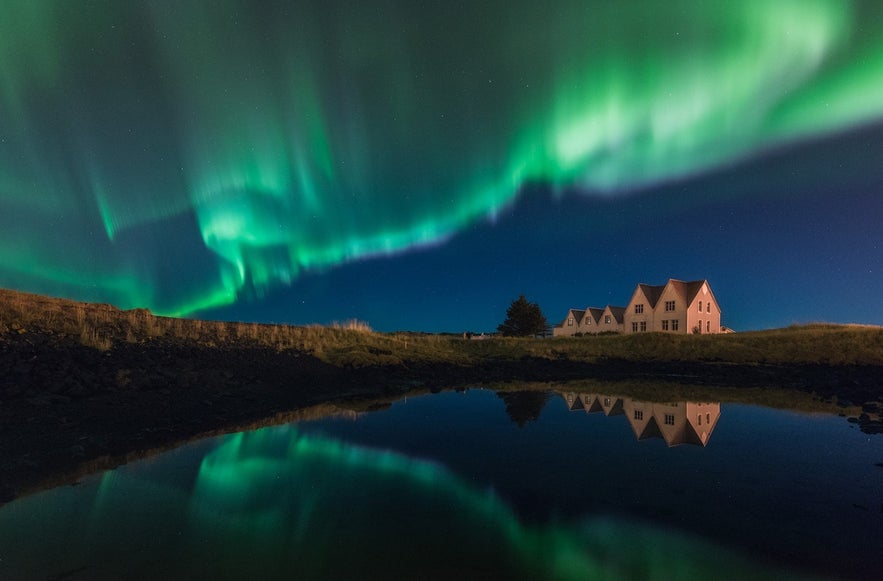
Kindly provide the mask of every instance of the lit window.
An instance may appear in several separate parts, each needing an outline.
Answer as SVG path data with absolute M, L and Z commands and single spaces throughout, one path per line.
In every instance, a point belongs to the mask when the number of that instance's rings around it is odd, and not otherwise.
M 642 420 L 643 418 L 643 412 L 640 410 L 635 410 L 634 413 L 634 419 L 637 420 Z
M 644 305 L 642 304 L 636 304 L 635 307 L 635 313 L 638 314 L 642 314 L 644 311 Z
M 679 329 L 679 320 L 676 319 L 671 321 L 673 331 L 678 331 Z
M 669 329 L 669 321 L 667 320 L 663 320 L 662 323 L 662 327 L 663 331 L 668 331 Z
M 585 321 L 585 325 L 591 325 L 591 320 L 590 318 L 586 318 Z
M 606 315 L 605 318 L 605 324 L 610 324 L 611 322 L 611 317 L 610 315 Z
M 568 320 L 567 325 L 569 326 L 573 326 L 574 322 L 574 321 L 573 317 L 569 317 Z
M 675 425 L 675 418 L 673 414 L 665 414 L 664 423 L 667 425 Z
M 666 301 L 665 304 L 665 311 L 670 312 L 675 310 L 675 301 Z
M 609 407 L 610 405 L 610 400 L 609 398 L 605 398 L 604 401 L 604 405 L 605 407 Z
M 646 321 L 641 321 L 640 324 L 640 331 L 642 332 L 646 332 L 647 330 L 647 325 Z

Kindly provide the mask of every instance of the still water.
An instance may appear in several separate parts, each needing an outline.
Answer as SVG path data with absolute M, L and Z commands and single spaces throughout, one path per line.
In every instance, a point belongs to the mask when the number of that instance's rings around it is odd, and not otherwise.
M 863 434 L 839 416 L 802 414 L 745 405 L 679 401 L 661 404 L 602 394 L 522 392 L 497 393 L 481 389 L 410 397 L 371 413 L 350 413 L 208 439 L 62 487 L 18 500 L 0 508 L 0 579 L 692 579 L 778 579 L 810 576 L 876 579 L 883 573 L 883 436 Z

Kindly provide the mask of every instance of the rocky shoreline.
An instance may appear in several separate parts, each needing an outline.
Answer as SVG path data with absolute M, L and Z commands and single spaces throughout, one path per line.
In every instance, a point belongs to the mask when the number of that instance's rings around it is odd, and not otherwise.
M 594 362 L 528 357 L 510 360 L 487 360 L 467 365 L 437 362 L 414 362 L 356 367 L 332 365 L 306 352 L 234 345 L 208 347 L 164 340 L 135 343 L 120 342 L 105 351 L 35 333 L 8 333 L 0 339 L 0 503 L 91 471 L 109 468 L 156 449 L 165 449 L 194 438 L 241 429 L 265 422 L 274 423 L 293 411 L 311 406 L 397 396 L 415 389 L 434 390 L 493 383 L 562 382 L 591 379 L 623 383 L 653 379 L 711 388 L 716 386 L 789 388 L 865 406 L 863 415 L 853 419 L 866 431 L 879 433 L 883 371 L 880 366 L 756 365 L 698 362 L 641 362 L 610 359 Z

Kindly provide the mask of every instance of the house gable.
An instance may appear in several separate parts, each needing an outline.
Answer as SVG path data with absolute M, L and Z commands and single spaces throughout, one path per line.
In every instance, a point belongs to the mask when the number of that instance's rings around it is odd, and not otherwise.
M 591 332 L 595 333 L 599 331 L 599 326 L 602 320 L 604 309 L 594 308 L 590 307 L 585 310 L 585 314 L 582 323 L 585 332 Z
M 624 333 L 646 332 L 654 330 L 654 313 L 660 297 L 666 287 L 641 284 L 637 286 L 624 312 Z
M 721 310 L 707 280 L 700 280 L 683 283 L 686 288 L 687 312 L 687 333 L 694 332 L 716 334 L 721 332 Z
M 600 331 L 603 332 L 622 332 L 623 318 L 624 308 L 608 305 L 603 312 L 599 323 Z

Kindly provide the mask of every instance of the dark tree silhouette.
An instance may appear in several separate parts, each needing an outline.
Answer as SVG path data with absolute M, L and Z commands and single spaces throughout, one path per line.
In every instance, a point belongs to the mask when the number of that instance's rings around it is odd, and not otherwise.
M 547 321 L 538 304 L 528 302 L 523 294 L 517 300 L 513 301 L 507 311 L 507 317 L 505 321 L 498 326 L 498 332 L 505 336 L 533 336 L 541 334 L 545 335 L 548 325 Z
M 522 429 L 526 423 L 532 421 L 537 421 L 549 397 L 549 393 L 536 391 L 524 391 L 522 392 L 497 392 L 497 396 L 505 402 L 506 407 L 506 411 L 512 421 L 517 424 Z

